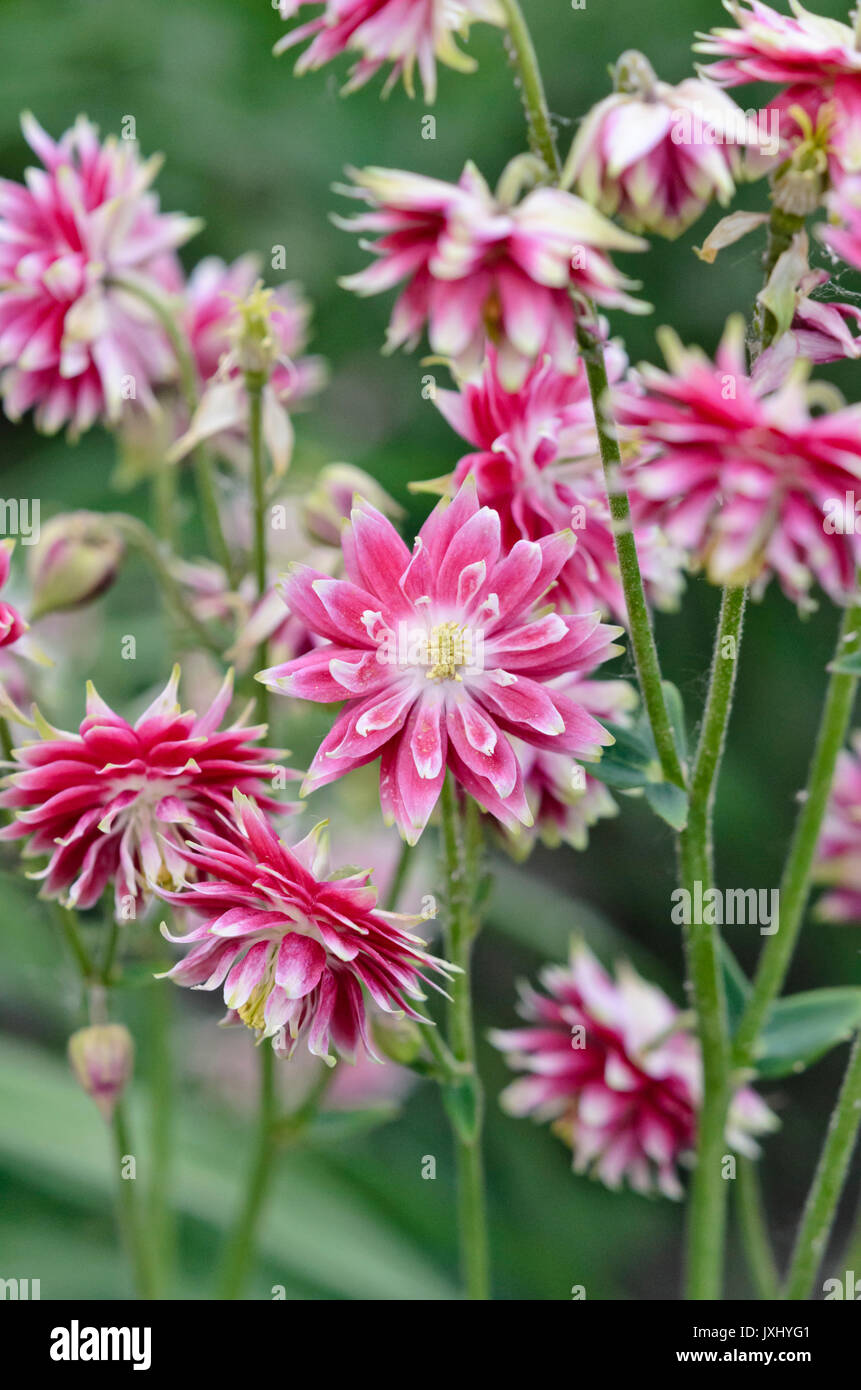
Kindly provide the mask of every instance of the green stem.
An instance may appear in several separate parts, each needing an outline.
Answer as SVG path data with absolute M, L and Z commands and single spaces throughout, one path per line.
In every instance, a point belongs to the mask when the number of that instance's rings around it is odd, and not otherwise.
M 386 910 L 396 911 L 410 870 L 412 848 L 405 840 L 401 846 L 398 860 L 386 900 Z
M 461 1257 L 467 1297 L 472 1300 L 489 1299 L 489 1260 L 484 1176 L 482 1152 L 483 1096 L 477 1071 L 471 981 L 471 956 L 477 925 L 474 915 L 475 880 L 468 871 L 467 853 L 455 787 L 451 775 L 447 773 L 441 793 L 443 840 L 448 889 L 448 910 L 446 914 L 446 951 L 448 959 L 461 971 L 453 978 L 449 1011 L 449 1045 L 454 1058 L 468 1070 L 472 1123 L 467 1126 L 453 1124 L 458 1180 L 458 1204 Z
M 794 237 L 805 225 L 805 217 L 785 212 L 776 206 L 772 206 L 768 227 L 766 251 L 762 261 L 766 285 L 779 258 L 790 246 Z M 758 302 L 754 314 L 754 330 L 758 345 L 757 354 L 772 345 L 777 332 L 778 324 L 772 313 Z
M 149 988 L 150 1016 L 150 1113 L 151 1173 L 149 1209 L 151 1243 L 155 1254 L 156 1288 L 162 1292 L 170 1287 L 175 1251 L 175 1228 L 171 1198 L 174 1103 L 174 1079 L 171 1043 L 172 991 L 169 983 L 159 981 Z
M 805 1206 L 785 1287 L 785 1298 L 795 1301 L 804 1300 L 811 1296 L 817 1272 L 824 1256 L 861 1123 L 861 1035 L 856 1035 L 843 1082 L 831 1119 L 816 1171 Z
M 608 380 L 602 342 L 579 320 L 578 343 L 585 366 L 613 522 L 617 555 L 627 609 L 632 651 L 643 700 L 653 733 L 665 780 L 684 788 L 684 778 L 661 685 L 660 667 L 631 524 L 629 501 L 621 479 L 621 457 L 619 445 L 605 418 Z M 501 0 L 506 19 L 509 48 L 517 70 L 532 150 L 543 160 L 550 174 L 558 183 L 562 170 L 539 66 L 532 40 L 518 0 Z M 597 318 L 593 307 L 589 318 Z
M 773 1300 L 779 1297 L 779 1279 L 767 1228 L 759 1180 L 757 1162 L 744 1157 L 739 1157 L 735 1187 L 738 1221 L 751 1279 L 758 1299 L 763 1300 Z
M 186 603 L 182 588 L 170 568 L 162 547 L 149 528 L 136 518 L 123 513 L 112 514 L 109 518 L 123 535 L 128 544 L 136 548 L 150 566 L 163 592 L 169 606 L 205 649 L 220 658 L 224 655 L 222 647 L 204 624 L 195 616 Z
M 53 904 L 54 914 L 71 953 L 74 958 L 84 984 L 89 985 L 99 978 L 100 973 L 92 961 L 81 937 L 76 912 L 72 909 L 56 901 Z
M 274 1137 L 275 1113 L 275 1056 L 270 1039 L 263 1039 L 258 1050 L 261 1065 L 258 1127 L 255 1154 L 242 1207 L 226 1251 L 219 1297 L 226 1300 L 235 1300 L 240 1298 L 248 1273 L 255 1245 L 257 1229 L 269 1185 L 276 1145 Z
M 727 1111 L 730 1097 L 729 1040 L 719 929 L 713 924 L 688 922 L 685 928 L 685 948 L 691 993 L 695 1003 L 703 1069 L 703 1099 L 698 1121 L 697 1158 L 688 1213 L 687 1269 L 687 1298 L 694 1300 L 718 1300 L 722 1291 L 728 1186 L 722 1172 Z M 713 884 L 711 819 L 718 774 L 731 708 L 746 597 L 745 589 L 734 588 L 723 593 L 703 722 L 691 776 L 688 822 L 680 837 L 681 880 L 693 900 L 698 881 L 704 894 Z
M 830 676 L 808 780 L 779 889 L 780 913 L 779 930 L 770 937 L 761 954 L 750 997 L 735 1035 L 734 1063 L 741 1068 L 747 1068 L 754 1057 L 756 1042 L 769 1012 L 783 985 L 799 934 L 809 894 L 811 873 L 838 756 L 845 740 L 851 718 L 857 685 L 856 676 L 833 671 Z M 834 661 L 861 650 L 861 605 L 852 605 L 844 611 Z
M 142 1225 L 140 1221 L 135 1189 L 136 1179 L 123 1177 L 122 1170 L 124 1159 L 133 1155 L 124 1106 L 120 1101 L 115 1107 L 112 1124 L 118 1187 L 118 1220 L 122 1238 L 133 1272 L 135 1289 L 139 1298 L 150 1301 L 154 1296 L 152 1274 Z
M 264 373 L 247 371 L 245 377 L 249 406 L 249 438 L 251 457 L 254 526 L 253 531 L 253 557 L 255 581 L 258 599 L 266 594 L 267 582 L 266 523 L 266 478 L 262 423 L 262 395 L 266 380 Z M 268 718 L 268 692 L 265 686 L 259 685 L 256 690 L 262 720 L 266 722 Z M 258 671 L 268 667 L 268 645 L 264 640 L 258 648 L 257 661 Z

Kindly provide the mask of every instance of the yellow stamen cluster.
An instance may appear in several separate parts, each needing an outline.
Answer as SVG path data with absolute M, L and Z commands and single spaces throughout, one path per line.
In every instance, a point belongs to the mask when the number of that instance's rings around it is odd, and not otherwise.
M 451 620 L 435 626 L 431 631 L 428 647 L 429 668 L 426 673 L 426 679 L 437 681 L 447 679 L 462 681 L 462 676 L 458 672 L 458 668 L 467 664 L 470 658 L 470 640 L 465 626 Z
M 264 1009 L 269 990 L 269 982 L 265 981 L 255 987 L 248 999 L 237 1011 L 242 1021 L 251 1029 L 255 1031 L 262 1031 L 265 1027 Z

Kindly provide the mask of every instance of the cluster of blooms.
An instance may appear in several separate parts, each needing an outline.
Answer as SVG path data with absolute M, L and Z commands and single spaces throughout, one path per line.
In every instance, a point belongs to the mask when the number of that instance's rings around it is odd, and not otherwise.
M 613 525 L 606 493 L 589 390 L 582 360 L 569 372 L 559 372 L 548 359 L 533 365 L 518 391 L 507 391 L 499 376 L 497 352 L 490 347 L 483 373 L 474 381 L 462 383 L 460 391 L 437 391 L 435 400 L 445 419 L 477 451 L 463 456 L 452 475 L 456 486 L 474 477 L 480 501 L 500 514 L 503 544 L 511 548 L 519 538 L 534 540 L 570 526 L 578 542 L 558 577 L 554 600 L 574 612 L 600 611 L 624 623 L 626 612 L 616 556 Z M 688 556 L 670 544 L 654 524 L 639 525 L 640 499 L 635 489 L 631 498 L 640 563 L 649 596 L 659 607 L 674 608 L 680 595 Z M 628 363 L 622 348 L 611 342 L 605 354 L 610 382 L 621 381 Z
M 698 349 L 684 349 L 668 331 L 662 337 L 670 371 L 643 365 L 638 378 L 615 388 L 612 409 L 622 434 L 636 443 L 638 453 L 628 469 L 644 501 L 644 515 L 662 525 L 670 539 L 689 550 L 714 583 L 740 585 L 752 581 L 760 589 L 776 574 L 786 595 L 802 607 L 810 604 L 809 591 L 815 579 L 836 603 L 844 603 L 855 591 L 855 566 L 861 559 L 861 541 L 846 511 L 861 477 L 861 406 L 851 406 L 814 416 L 810 412 L 800 371 L 796 368 L 776 387 L 768 362 L 761 360 L 748 376 L 744 350 L 744 325 L 740 318 L 730 320 L 713 363 Z M 830 529 L 824 522 L 831 512 L 836 521 Z
M 659 1191 L 673 1199 L 682 1196 L 678 1165 L 692 1154 L 703 1082 L 699 1045 L 681 1019 L 678 1010 L 660 989 L 644 981 L 629 964 L 620 965 L 613 980 L 582 943 L 574 944 L 568 967 L 548 967 L 540 976 L 546 995 L 525 987 L 519 1010 L 528 1026 L 493 1032 L 492 1039 L 514 1068 L 528 1073 L 503 1092 L 503 1105 L 513 1115 L 553 1121 L 553 1130 L 572 1148 L 575 1172 L 588 1172 L 613 1189 L 626 1180 L 637 1192 Z M 747 1157 L 758 1155 L 755 1137 L 774 1129 L 777 1119 L 755 1092 L 747 1087 L 735 1091 L 728 1117 L 726 1143 Z
M 411 96 L 416 67 L 421 77 L 426 100 L 432 101 L 436 94 L 436 60 L 462 72 L 474 71 L 475 63 L 457 47 L 456 36 L 466 36 L 472 23 L 481 21 L 501 26 L 505 18 L 499 0 L 277 0 L 277 7 L 284 20 L 294 19 L 307 4 L 323 12 L 291 31 L 274 46 L 278 55 L 311 38 L 311 43 L 296 63 L 296 73 L 317 69 L 346 52 L 358 54 L 346 88 L 349 92 L 367 83 L 387 62 L 393 64 L 386 91 L 402 79 Z
M 99 139 L 98 130 L 83 117 L 55 143 L 29 114 L 21 119 L 24 135 L 44 167 L 28 170 L 26 185 L 0 179 L 0 385 L 6 414 L 15 421 L 33 407 L 37 427 L 52 433 L 67 424 L 75 437 L 100 420 L 123 428 L 139 418 L 139 408 L 153 416 L 169 411 L 174 436 L 187 424 L 172 389 L 179 375 L 176 354 L 155 310 L 154 301 L 178 311 L 202 385 L 208 387 L 195 420 L 174 453 L 179 458 L 202 439 L 215 436 L 219 452 L 230 460 L 243 451 L 237 433 L 246 429 L 241 376 L 235 364 L 225 363 L 240 314 L 240 303 L 249 296 L 257 276 L 256 258 L 246 256 L 229 266 L 213 258 L 201 262 L 186 284 L 176 251 L 200 226 L 187 216 L 163 213 L 150 187 L 161 162 L 155 158 L 142 163 L 134 140 Z M 321 360 L 303 357 L 309 312 L 296 286 L 286 284 L 274 292 L 267 319 L 276 345 L 264 414 L 267 440 L 283 467 L 289 459 L 291 436 L 287 412 L 323 384 Z
M 606 252 L 644 250 L 647 243 L 615 226 L 586 201 L 568 192 L 548 187 L 523 188 L 537 177 L 533 160 L 518 156 L 503 173 L 494 194 L 473 164 L 468 164 L 457 184 L 404 171 L 374 168 L 353 172 L 354 186 L 341 190 L 367 203 L 372 210 L 339 222 L 348 230 L 381 234 L 369 247 L 377 259 L 364 270 L 340 282 L 365 297 L 407 282 L 395 305 L 388 328 L 387 349 L 416 346 L 426 323 L 431 347 L 467 375 L 481 366 L 488 343 L 496 343 L 499 375 L 508 389 L 517 389 L 536 358 L 546 353 L 561 370 L 571 370 L 576 360 L 574 293 L 602 306 L 646 313 L 650 307 L 632 298 L 628 290 L 639 287 L 615 269 Z

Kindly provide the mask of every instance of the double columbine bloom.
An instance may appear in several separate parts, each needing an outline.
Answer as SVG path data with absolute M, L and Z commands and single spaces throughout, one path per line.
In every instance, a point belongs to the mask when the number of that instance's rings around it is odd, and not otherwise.
M 452 477 L 456 486 L 473 477 L 480 502 L 499 512 L 504 546 L 512 547 L 519 538 L 535 540 L 570 527 L 578 538 L 576 546 L 558 575 L 554 601 L 574 612 L 599 611 L 625 623 L 627 612 L 618 569 L 613 527 L 600 457 L 592 404 L 583 363 L 579 360 L 572 372 L 559 372 L 547 358 L 531 368 L 518 391 L 508 391 L 500 379 L 497 353 L 491 348 L 483 372 L 476 380 L 462 384 L 459 391 L 436 391 L 435 402 L 447 421 L 476 450 L 460 459 Z M 641 502 L 633 489 L 631 500 L 640 565 L 649 597 L 661 608 L 674 607 L 681 592 L 687 556 L 652 524 L 637 525 Z M 609 380 L 614 383 L 623 377 L 628 360 L 618 344 L 610 343 L 605 354 Z
M 273 777 L 276 752 L 258 745 L 266 726 L 246 726 L 241 720 L 219 729 L 232 697 L 232 678 L 228 676 L 208 711 L 200 716 L 181 710 L 177 700 L 179 673 L 176 669 L 164 690 L 133 725 L 110 709 L 90 685 L 85 718 L 76 734 L 54 729 L 36 716 L 41 739 L 15 751 L 22 770 L 9 776 L 0 805 L 16 813 L 16 820 L 0 832 L 2 840 L 27 839 L 27 856 L 48 856 L 48 865 L 34 877 L 44 880 L 43 893 L 83 909 L 95 906 L 107 885 L 113 884 L 117 921 L 138 917 L 156 887 L 171 887 L 185 878 L 185 862 L 180 852 L 189 835 L 220 824 L 225 813 L 231 813 L 233 788 L 252 794 L 269 810 L 283 809 L 266 791 Z
M 817 877 L 829 890 L 818 903 L 818 914 L 827 920 L 861 924 L 861 732 L 853 734 L 851 750 L 845 748 L 839 755 L 828 808 L 817 853 Z
M 405 171 L 371 168 L 353 173 L 355 187 L 340 190 L 366 202 L 372 210 L 338 223 L 349 230 L 380 234 L 368 247 L 378 259 L 368 268 L 340 282 L 361 295 L 373 295 L 407 282 L 394 308 L 388 328 L 387 348 L 415 347 L 426 324 L 431 347 L 466 374 L 480 367 L 488 343 L 496 343 L 500 375 L 508 389 L 517 389 L 535 359 L 546 352 L 563 371 L 572 369 L 576 360 L 574 292 L 603 306 L 647 313 L 649 307 L 626 293 L 637 286 L 615 269 L 606 252 L 644 250 L 647 243 L 617 227 L 581 198 L 556 188 L 534 186 L 522 196 L 524 185 L 535 180 L 534 160 L 520 156 L 506 168 L 494 194 L 476 168 L 468 163 L 457 185 Z
M 861 560 L 861 538 L 856 533 L 853 515 L 855 492 L 861 482 L 861 406 L 847 407 L 815 416 L 809 411 L 802 363 L 785 376 L 776 358 L 763 355 L 750 377 L 745 364 L 743 321 L 731 318 L 713 363 L 697 349 L 685 349 L 668 330 L 661 338 L 670 372 L 643 365 L 638 379 L 615 388 L 613 410 L 620 430 L 637 454 L 628 471 L 644 502 L 644 515 L 662 526 L 671 540 L 689 550 L 714 584 L 753 585 L 761 591 L 774 574 L 786 594 L 802 608 L 811 606 L 810 590 L 815 580 L 836 603 L 845 603 L 855 591 L 855 567 Z
M 575 1172 L 588 1173 L 612 1189 L 626 1183 L 644 1194 L 656 1190 L 673 1199 L 683 1196 L 678 1163 L 691 1158 L 695 1145 L 697 1117 L 702 1097 L 702 1072 L 699 1045 L 670 1000 L 657 987 L 645 982 L 628 963 L 619 966 L 613 980 L 583 944 L 574 944 L 568 967 L 548 967 L 542 974 L 543 994 L 525 987 L 519 1010 L 528 1026 L 494 1032 L 491 1038 L 515 1069 L 527 1073 L 504 1091 L 501 1101 L 510 1114 L 552 1121 L 554 1132 L 572 1148 Z M 754 1091 L 746 1087 L 736 1091 L 729 1108 L 726 1142 L 744 1156 L 755 1157 L 759 1151 L 754 1137 L 776 1128 L 775 1116 Z
M 691 78 L 674 87 L 658 80 L 645 56 L 634 51 L 623 54 L 615 67 L 615 92 L 596 105 L 584 119 L 566 162 L 562 182 L 564 187 L 575 185 L 579 194 L 609 216 L 619 215 L 634 232 L 651 232 L 673 239 L 694 223 L 714 197 L 723 206 L 731 200 L 741 169 L 741 149 L 757 142 L 757 131 L 749 129 L 743 112 L 715 85 Z
M 332 1048 L 352 1062 L 360 1046 L 378 1061 L 369 1034 L 365 993 L 383 1012 L 426 1021 L 409 1001 L 423 1001 L 422 982 L 429 983 L 427 971 L 446 978 L 452 967 L 425 952 L 424 943 L 405 930 L 425 919 L 379 911 L 369 872 L 357 871 L 329 878 L 325 840 L 319 827 L 293 848 L 281 842 L 255 804 L 237 792 L 234 817 L 193 833 L 179 855 L 200 883 L 189 883 L 183 892 L 161 894 L 168 901 L 191 912 L 198 923 L 186 936 L 176 937 L 163 930 L 168 939 L 193 948 L 168 974 L 178 983 L 207 991 L 222 987 L 228 1022 L 245 1024 L 261 1040 L 269 1038 L 277 1054 L 291 1056 L 299 1041 L 332 1066 Z
M 0 598 L 0 648 L 14 645 L 27 630 L 27 624 L 15 607 Z M 0 543 L 0 590 L 4 587 L 9 577 L 14 541 L 6 540 Z
M 346 90 L 354 90 L 366 84 L 386 63 L 392 65 L 385 88 L 386 92 L 402 78 L 409 95 L 413 95 L 415 69 L 420 73 L 426 100 L 432 101 L 436 94 L 436 60 L 464 72 L 474 71 L 475 63 L 457 47 L 457 36 L 467 36 L 470 25 L 478 20 L 501 26 L 505 15 L 498 0 L 322 0 L 278 0 L 277 7 L 284 21 L 302 16 L 310 4 L 316 16 L 286 34 L 275 46 L 275 54 L 282 53 L 311 38 L 311 43 L 296 62 L 297 74 L 318 68 L 346 52 L 357 55 Z
M 152 294 L 178 291 L 182 276 L 174 251 L 196 230 L 197 223 L 185 216 L 164 214 L 149 187 L 160 165 L 157 159 L 141 164 L 134 141 L 99 140 L 97 129 L 82 118 L 55 143 L 30 115 L 22 119 L 24 135 L 44 167 L 28 171 L 26 186 L 0 180 L 0 364 L 4 409 L 16 421 L 32 406 L 37 427 L 51 433 L 68 424 L 77 435 L 103 416 L 116 423 L 126 401 L 155 409 L 154 388 L 175 375 L 175 359 L 162 329 L 140 299 L 111 284 L 114 277 L 133 278 Z
M 386 518 L 368 505 L 357 505 L 343 540 L 347 579 L 334 579 L 310 568 L 296 567 L 282 588 L 285 603 L 326 643 L 307 655 L 260 673 L 258 678 L 276 692 L 322 702 L 347 701 L 311 764 L 304 788 L 311 791 L 379 757 L 382 810 L 411 844 L 419 838 L 438 799 L 447 767 L 465 790 L 506 826 L 532 823 L 512 737 L 592 762 L 613 739 L 580 704 L 551 683 L 557 677 L 591 669 L 620 650 L 611 643 L 621 630 L 601 625 L 597 615 L 575 616 L 535 610 L 557 578 L 577 542 L 570 532 L 517 543 L 508 553 L 503 549 L 499 514 L 478 504 L 474 483 L 467 482 L 450 504 L 440 503 L 420 531 L 412 553 Z

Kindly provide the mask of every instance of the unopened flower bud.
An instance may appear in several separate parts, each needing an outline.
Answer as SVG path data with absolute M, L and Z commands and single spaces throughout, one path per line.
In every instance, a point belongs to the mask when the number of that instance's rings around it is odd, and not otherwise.
M 327 466 L 320 471 L 313 489 L 302 500 L 302 514 L 306 529 L 314 539 L 340 548 L 343 524 L 349 518 L 355 497 L 359 496 L 385 515 L 393 518 L 401 515 L 401 509 L 376 480 L 362 470 L 350 464 L 339 463 Z
M 134 1051 L 133 1040 L 127 1028 L 120 1024 L 106 1024 L 79 1029 L 69 1040 L 68 1054 L 71 1067 L 81 1087 L 95 1102 L 105 1120 L 110 1121 L 116 1104 L 132 1074 Z
M 38 618 L 52 612 L 83 605 L 105 591 L 116 577 L 124 552 L 124 543 L 109 519 L 96 512 L 81 511 L 57 516 L 43 526 L 39 542 L 31 552 L 28 566 L 33 592 L 32 618 Z
M 401 1065 L 410 1066 L 422 1054 L 423 1042 L 420 1030 L 414 1022 L 408 1018 L 384 1013 L 374 1015 L 371 1026 L 373 1039 L 380 1052 L 388 1059 Z

